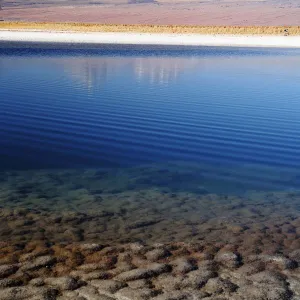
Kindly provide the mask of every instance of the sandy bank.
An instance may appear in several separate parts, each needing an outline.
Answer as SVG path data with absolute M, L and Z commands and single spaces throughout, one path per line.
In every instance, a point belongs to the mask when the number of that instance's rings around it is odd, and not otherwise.
M 127 44 L 150 45 L 172 45 L 195 46 L 231 46 L 254 47 L 275 47 L 296 48 L 300 48 L 300 36 L 256 36 L 234 35 L 211 35 L 189 34 L 161 34 L 139 33 L 109 33 L 105 32 L 101 33 L 56 32 L 36 31 L 12 31 L 2 30 L 0 33 L 0 41 L 5 42 L 19 42 L 64 43 L 70 43 L 79 44 L 83 43 L 96 44 Z

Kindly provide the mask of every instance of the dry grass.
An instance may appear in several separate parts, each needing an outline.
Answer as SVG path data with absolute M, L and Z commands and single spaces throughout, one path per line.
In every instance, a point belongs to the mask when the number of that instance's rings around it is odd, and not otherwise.
M 168 25 L 165 26 L 161 25 L 124 25 L 102 24 L 74 23 L 37 23 L 15 22 L 0 22 L 0 29 L 13 30 L 35 30 L 58 31 L 85 32 L 130 32 L 153 33 L 180 33 L 215 34 L 231 34 L 254 35 L 283 35 L 285 34 L 284 30 L 288 30 L 289 35 L 300 35 L 300 26 L 222 26 L 190 26 Z

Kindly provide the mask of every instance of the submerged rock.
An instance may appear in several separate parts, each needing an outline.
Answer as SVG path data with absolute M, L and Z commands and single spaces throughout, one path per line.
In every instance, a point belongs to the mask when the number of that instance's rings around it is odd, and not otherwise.
M 89 283 L 94 287 L 97 288 L 100 293 L 108 293 L 113 294 L 118 291 L 118 290 L 127 286 L 127 284 L 126 283 L 114 280 L 93 280 Z
M 87 299 L 90 300 L 114 300 L 115 298 L 110 297 L 107 295 L 102 294 L 98 292 L 96 288 L 89 285 L 88 286 L 84 286 L 77 290 L 76 289 L 76 293 L 80 296 L 85 300 Z M 72 300 L 74 299 L 78 299 L 76 298 L 72 298 Z
M 173 271 L 176 273 L 180 273 L 184 274 L 196 269 L 197 269 L 197 267 L 194 262 L 191 259 L 187 258 L 182 257 L 184 258 L 179 258 L 172 262 L 173 267 Z
M 292 260 L 281 255 L 268 255 L 262 254 L 260 255 L 250 256 L 249 259 L 249 261 L 261 261 L 267 264 L 271 264 L 275 265 L 280 269 L 284 270 L 288 269 L 292 269 L 296 268 L 298 264 L 297 263 L 296 261 Z
M 87 252 L 92 253 L 96 251 L 98 251 L 104 248 L 103 247 L 102 245 L 93 243 L 94 244 L 81 244 L 80 247 L 81 250 Z
M 185 300 L 202 299 L 208 295 L 208 294 L 202 291 L 193 292 L 191 291 L 173 291 L 171 292 L 165 292 L 153 298 L 153 300 Z
M 148 281 L 144 279 L 139 279 L 141 280 L 130 281 L 127 283 L 130 288 L 136 289 L 145 288 L 149 288 L 151 285 L 152 284 Z
M 144 220 L 142 221 L 137 221 L 131 224 L 126 227 L 128 229 L 134 229 L 150 226 L 160 222 L 160 220 Z
M 281 286 L 285 286 L 286 284 L 284 276 L 277 272 L 267 271 L 263 271 L 258 273 L 257 273 L 247 277 L 247 279 L 255 283 L 260 284 L 265 284 Z
M 39 257 L 38 257 L 31 262 L 26 263 L 22 265 L 21 270 L 24 271 L 30 271 L 40 269 L 38 268 L 48 267 L 52 265 L 56 262 L 56 258 L 51 256 L 41 256 Z
M 95 279 L 107 279 L 111 278 L 111 274 L 107 272 L 103 271 L 95 271 L 88 273 L 84 273 L 80 276 L 82 280 L 87 281 L 89 281 Z
M 151 298 L 157 294 L 158 293 L 154 290 L 147 288 L 137 289 L 133 289 L 129 287 L 127 287 L 120 290 L 116 293 L 116 297 L 120 299 L 127 300 L 142 300 Z
M 298 250 L 295 250 L 289 254 L 289 257 L 293 260 L 298 263 L 299 266 L 300 264 L 300 249 L 296 249 Z
M 45 298 L 50 295 L 56 295 L 58 291 L 39 287 L 26 286 L 24 287 L 14 287 L 2 289 L 0 289 L 0 299 L 3 300 L 7 300 L 32 299 L 35 297 L 43 297 Z
M 197 270 L 189 272 L 185 278 L 186 279 L 183 279 L 181 283 L 181 287 L 189 288 L 198 289 L 202 287 L 206 284 L 208 280 L 217 276 L 217 273 L 214 272 L 210 270 L 200 269 L 201 270 Z
M 45 278 L 44 281 L 46 284 L 57 288 L 60 290 L 73 290 L 77 288 L 78 288 L 79 284 L 78 283 L 74 278 L 66 276 L 67 277 L 59 277 Z
M 29 283 L 31 285 L 39 287 L 39 286 L 43 286 L 45 284 L 43 279 L 41 278 L 36 278 L 32 279 Z
M 168 291 L 173 291 L 179 289 L 184 278 L 185 277 L 180 276 L 176 276 L 173 274 L 166 273 L 161 275 L 156 278 L 153 279 L 153 284 L 154 282 L 155 287 L 161 290 Z
M 156 263 L 151 265 L 144 269 L 135 269 L 122 273 L 117 276 L 116 275 L 116 280 L 123 281 L 128 282 L 126 281 L 131 281 L 141 279 L 146 279 L 151 277 L 156 276 L 162 273 L 167 272 L 171 270 L 170 266 L 166 264 L 160 264 Z
M 125 272 L 122 273 L 117 276 L 116 277 L 117 280 L 122 281 L 126 281 L 124 282 L 135 280 L 148 278 L 153 276 L 153 274 L 152 270 L 148 269 L 135 269 Z
M 22 281 L 18 279 L 4 278 L 6 279 L 1 279 L 0 282 L 0 289 L 8 287 L 18 286 L 22 285 Z
M 15 273 L 18 269 L 18 266 L 14 265 L 1 265 L 0 268 L 0 278 L 4 278 Z
M 224 266 L 228 268 L 237 268 L 240 264 L 240 256 L 233 252 L 220 252 L 216 255 L 215 260 L 220 263 Z
M 155 262 L 163 258 L 170 256 L 170 252 L 165 249 L 161 248 L 157 248 L 157 249 L 152 250 L 146 253 L 145 256 L 146 256 L 148 260 L 155 261 Z
M 226 294 L 234 292 L 237 288 L 237 286 L 231 282 L 230 281 L 219 278 L 212 278 L 208 280 L 204 288 L 204 290 L 210 294 L 219 294 L 224 293 Z

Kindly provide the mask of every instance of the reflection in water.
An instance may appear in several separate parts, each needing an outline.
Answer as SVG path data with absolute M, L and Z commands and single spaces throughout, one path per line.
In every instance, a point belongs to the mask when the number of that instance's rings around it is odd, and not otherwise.
M 27 52 L 18 54 L 18 50 L 0 57 L 0 62 L 6 71 L 1 74 L 1 104 L 5 109 L 1 110 L 2 129 L 1 152 L 5 157 L 14 159 L 3 159 L 2 167 L 8 169 L 55 167 L 105 167 L 143 164 L 149 162 L 186 161 L 211 164 L 213 169 L 220 164 L 220 168 L 227 164 L 261 164 L 266 166 L 297 169 L 300 164 L 299 157 L 298 117 L 299 105 L 297 101 L 299 71 L 293 67 L 300 62 L 296 51 L 285 50 L 284 55 L 276 50 L 230 50 L 203 49 L 190 52 L 173 52 L 169 55 L 159 52 L 141 54 L 138 50 L 126 53 L 114 51 L 81 52 L 68 55 L 65 51 L 57 52 L 49 51 L 41 52 L 38 60 Z M 294 187 L 294 183 L 287 187 Z
M 177 78 L 183 73 L 187 70 L 197 67 L 197 60 L 192 58 L 188 59 L 176 58 L 148 58 L 147 59 L 141 58 L 137 58 L 134 63 L 134 67 L 137 80 L 141 80 L 148 81 L 152 84 L 168 84 L 172 82 L 176 82 Z
M 192 57 L 191 58 L 173 57 L 140 57 L 128 58 L 124 57 L 120 58 L 116 57 L 82 57 L 76 58 L 76 62 L 69 59 L 60 61 L 60 65 L 64 68 L 64 71 L 72 77 L 76 81 L 82 82 L 88 90 L 104 87 L 107 81 L 111 77 L 122 73 L 125 68 L 128 73 L 134 74 L 135 80 L 145 82 L 152 84 L 162 84 L 166 85 L 177 81 L 178 77 L 188 70 L 200 67 L 204 63 Z
M 67 74 L 69 74 L 74 81 L 79 81 L 90 91 L 96 88 L 99 88 L 106 85 L 107 78 L 109 70 L 109 63 L 105 60 L 96 60 L 98 59 L 92 60 L 83 58 L 76 62 L 76 64 L 70 63 L 63 64 L 64 70 Z

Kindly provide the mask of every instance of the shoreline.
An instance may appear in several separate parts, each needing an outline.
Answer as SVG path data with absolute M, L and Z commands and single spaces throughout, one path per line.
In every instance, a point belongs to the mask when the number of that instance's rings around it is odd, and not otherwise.
M 66 44 L 89 44 L 98 45 L 105 44 L 128 45 L 140 45 L 185 46 L 215 46 L 246 47 L 264 47 L 287 48 L 300 48 L 300 36 L 252 35 L 237 35 L 203 34 L 159 33 L 115 32 L 77 32 L 53 31 L 15 30 L 6 30 L 0 29 L 0 42 L 45 43 Z

